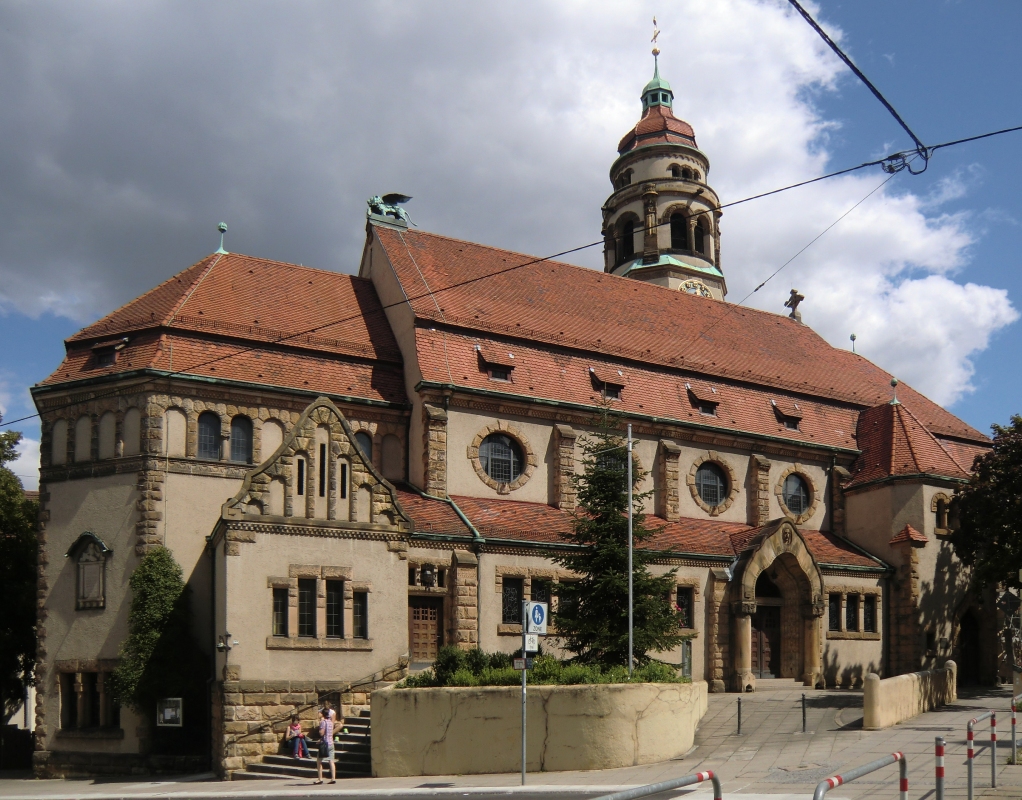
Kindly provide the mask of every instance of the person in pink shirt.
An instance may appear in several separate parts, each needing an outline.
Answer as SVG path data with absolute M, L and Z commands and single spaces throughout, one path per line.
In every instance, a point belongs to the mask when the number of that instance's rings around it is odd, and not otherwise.
M 323 758 L 328 759 L 330 768 L 330 784 L 336 783 L 336 764 L 334 754 L 334 745 L 333 736 L 334 722 L 329 708 L 325 708 L 320 711 L 319 732 L 319 741 L 317 753 L 317 769 L 318 779 L 313 783 L 318 784 L 323 784 Z

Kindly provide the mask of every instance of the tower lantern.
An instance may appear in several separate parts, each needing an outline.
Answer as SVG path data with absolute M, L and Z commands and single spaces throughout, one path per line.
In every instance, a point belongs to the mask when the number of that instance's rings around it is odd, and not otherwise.
M 613 191 L 603 207 L 603 234 L 605 242 L 605 271 L 720 300 L 726 295 L 726 283 L 720 267 L 719 199 L 707 182 L 710 161 L 697 145 L 692 126 L 673 115 L 674 94 L 669 83 L 660 76 L 656 41 L 659 31 L 654 30 L 654 75 L 641 92 L 642 117 L 618 144 L 619 155 L 609 170 Z

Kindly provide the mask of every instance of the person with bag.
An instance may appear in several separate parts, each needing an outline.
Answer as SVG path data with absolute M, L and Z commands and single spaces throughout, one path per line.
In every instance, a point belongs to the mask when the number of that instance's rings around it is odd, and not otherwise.
M 291 722 L 286 734 L 286 741 L 291 742 L 293 757 L 297 759 L 301 757 L 309 758 L 309 753 L 304 732 L 302 730 L 301 724 L 297 715 L 292 715 Z
M 317 752 L 317 769 L 318 779 L 313 783 L 318 784 L 323 784 L 323 759 L 329 759 L 330 775 L 330 784 L 336 783 L 336 767 L 333 734 L 334 722 L 329 710 L 325 708 L 320 711 L 319 732 L 319 742 Z

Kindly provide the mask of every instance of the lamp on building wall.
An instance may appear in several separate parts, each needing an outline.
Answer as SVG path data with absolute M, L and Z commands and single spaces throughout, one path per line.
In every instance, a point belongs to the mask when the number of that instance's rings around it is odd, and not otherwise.
M 420 581 L 422 586 L 432 587 L 436 585 L 436 567 L 432 564 L 422 564 L 420 571 Z
M 223 634 L 218 636 L 216 647 L 217 651 L 226 653 L 232 649 L 230 644 L 231 640 L 231 635 L 228 631 Z

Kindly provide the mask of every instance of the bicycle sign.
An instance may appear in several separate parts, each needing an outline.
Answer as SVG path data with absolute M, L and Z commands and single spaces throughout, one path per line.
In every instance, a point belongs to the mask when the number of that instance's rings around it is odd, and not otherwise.
M 548 604 L 541 602 L 528 602 L 526 610 L 527 630 L 526 632 L 545 636 L 547 634 Z

